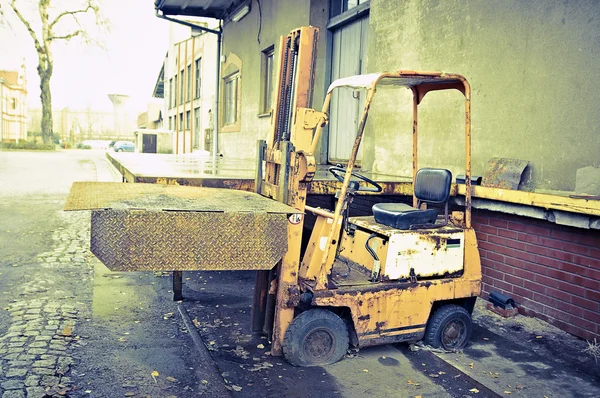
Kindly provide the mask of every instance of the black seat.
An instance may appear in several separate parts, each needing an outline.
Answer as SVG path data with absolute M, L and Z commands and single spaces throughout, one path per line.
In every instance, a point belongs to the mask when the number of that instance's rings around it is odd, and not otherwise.
M 449 170 L 443 169 L 423 168 L 418 171 L 415 178 L 414 193 L 418 201 L 416 208 L 406 204 L 394 203 L 383 203 L 375 204 L 372 209 L 375 221 L 395 229 L 409 229 L 417 227 L 433 227 L 442 226 L 448 224 L 448 201 L 450 193 L 452 178 L 452 174 Z M 434 225 L 438 214 L 437 209 L 420 210 L 421 203 L 441 204 L 445 205 L 445 224 Z

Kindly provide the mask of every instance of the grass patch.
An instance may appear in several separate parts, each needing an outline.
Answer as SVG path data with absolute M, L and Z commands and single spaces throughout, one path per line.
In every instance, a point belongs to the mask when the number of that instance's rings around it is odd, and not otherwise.
M 19 143 L 13 142 L 0 142 L 0 149 L 17 150 L 32 150 L 51 151 L 55 150 L 55 144 L 46 144 L 34 142 L 26 141 L 20 141 Z

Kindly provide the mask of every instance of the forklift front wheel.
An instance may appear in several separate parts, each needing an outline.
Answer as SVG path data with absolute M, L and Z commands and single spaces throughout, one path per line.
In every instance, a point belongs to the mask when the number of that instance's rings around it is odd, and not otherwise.
M 330 311 L 322 309 L 312 309 L 302 313 L 293 320 L 285 334 L 283 350 L 286 359 L 294 366 L 321 366 L 335 363 L 345 355 L 349 345 L 348 330 L 344 321 L 338 316 Z
M 430 318 L 428 322 L 424 339 L 425 343 L 436 348 L 442 348 L 448 350 L 458 350 L 464 348 L 469 341 L 472 329 L 472 323 L 470 315 L 463 307 L 452 304 L 442 306 L 436 310 Z

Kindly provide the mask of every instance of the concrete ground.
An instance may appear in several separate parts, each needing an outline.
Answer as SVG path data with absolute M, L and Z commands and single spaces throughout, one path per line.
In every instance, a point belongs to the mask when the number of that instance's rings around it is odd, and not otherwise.
M 105 160 L 103 151 L 66 150 L 48 153 L 0 152 L 0 397 L 189 397 L 365 397 L 482 397 L 509 396 L 532 397 L 600 397 L 600 366 L 584 351 L 588 344 L 531 318 L 501 319 L 478 304 L 472 341 L 462 353 L 440 353 L 418 345 L 399 344 L 376 347 L 351 352 L 342 361 L 326 367 L 298 368 L 270 355 L 270 344 L 266 339 L 249 333 L 250 308 L 255 274 L 251 272 L 184 272 L 184 303 L 172 302 L 171 279 L 167 273 L 111 273 L 89 251 L 89 213 L 61 211 L 72 181 L 120 181 L 120 177 Z
M 474 314 L 474 326 L 471 342 L 462 353 L 446 353 L 416 344 L 395 344 L 368 348 L 349 353 L 341 362 L 322 368 L 295 368 L 282 359 L 270 356 L 270 344 L 264 337 L 250 335 L 249 330 L 251 299 L 254 276 L 253 272 L 190 272 L 185 274 L 184 304 L 217 367 L 235 396 L 294 397 L 298 396 L 321 397 L 328 396 L 361 397 L 367 395 L 377 397 L 489 397 L 504 396 L 527 397 L 600 397 L 600 366 L 591 355 L 585 353 L 587 343 L 544 322 L 519 315 L 510 319 L 505 319 L 487 310 L 484 300 L 478 300 Z

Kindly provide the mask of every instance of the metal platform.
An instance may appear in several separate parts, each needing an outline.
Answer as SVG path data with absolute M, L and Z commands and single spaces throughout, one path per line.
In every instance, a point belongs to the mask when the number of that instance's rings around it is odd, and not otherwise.
M 254 193 L 228 189 L 222 189 L 143 184 L 77 182 L 73 185 L 64 210 L 92 210 L 91 221 L 91 251 L 112 271 L 257 270 L 268 270 L 274 267 L 287 251 L 287 235 L 288 215 L 298 213 L 296 209 Z
M 223 158 L 224 157 L 201 157 L 194 155 L 166 155 L 107 152 L 107 157 L 122 175 L 124 181 L 133 182 L 227 188 L 254 192 L 255 165 L 253 161 Z M 558 210 L 596 217 L 600 216 L 600 201 L 593 197 L 569 196 L 574 192 L 540 193 L 480 186 L 473 186 L 473 198 L 496 202 L 507 203 L 550 210 Z M 412 196 L 412 179 L 408 177 L 366 172 L 360 171 L 363 175 L 379 183 L 384 191 L 380 193 L 359 192 L 360 195 L 391 195 Z M 334 195 L 341 185 L 327 170 L 329 165 L 319 165 L 314 179 L 309 186 L 309 195 Z M 465 184 L 452 184 L 451 196 L 465 196 Z
M 219 157 L 203 157 L 192 154 L 186 155 L 145 154 L 133 153 L 119 153 L 107 152 L 107 158 L 123 176 L 124 181 L 140 183 L 151 183 L 237 189 L 254 192 L 255 165 L 254 161 L 234 159 Z M 379 183 L 383 188 L 382 195 L 412 195 L 411 186 L 412 178 L 365 172 L 360 172 L 365 176 Z M 309 194 L 334 195 L 341 185 L 327 170 L 331 166 L 325 165 L 319 165 L 314 179 L 309 188 Z

